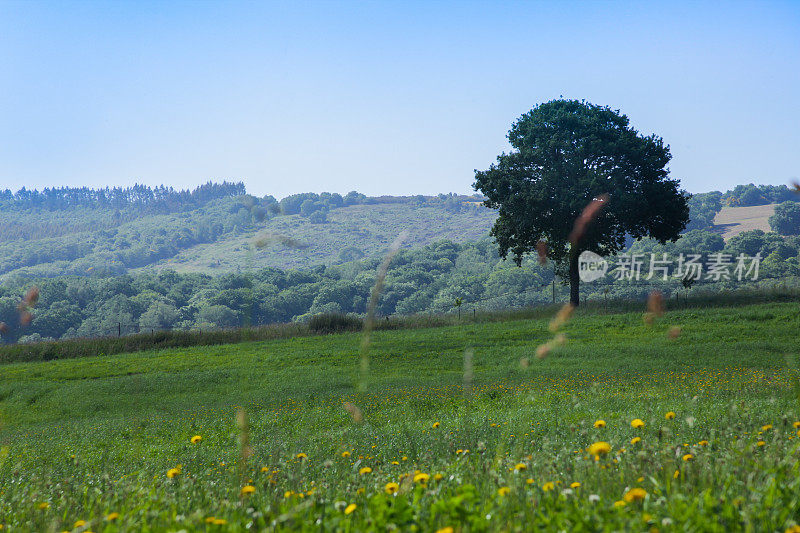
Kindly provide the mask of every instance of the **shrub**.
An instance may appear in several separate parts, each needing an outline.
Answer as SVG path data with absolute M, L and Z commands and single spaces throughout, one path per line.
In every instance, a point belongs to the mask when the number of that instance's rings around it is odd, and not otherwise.
M 363 322 L 360 318 L 350 315 L 338 313 L 323 313 L 311 317 L 308 323 L 309 330 L 318 333 L 334 333 L 348 331 L 357 331 L 363 328 Z

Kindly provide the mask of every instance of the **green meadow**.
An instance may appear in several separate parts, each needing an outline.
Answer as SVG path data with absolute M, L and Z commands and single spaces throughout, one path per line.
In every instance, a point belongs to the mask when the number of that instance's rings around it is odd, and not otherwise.
M 461 324 L 432 328 L 373 331 L 366 353 L 361 351 L 362 334 L 348 333 L 5 365 L 0 366 L 0 523 L 4 531 L 259 531 L 263 530 L 416 531 L 557 530 L 578 531 L 785 531 L 800 523 L 800 403 L 797 380 L 800 357 L 800 309 L 795 302 L 672 310 L 648 325 L 641 312 L 615 313 L 580 310 L 557 332 L 550 331 L 550 317 Z M 545 358 L 537 358 L 537 348 L 563 333 Z

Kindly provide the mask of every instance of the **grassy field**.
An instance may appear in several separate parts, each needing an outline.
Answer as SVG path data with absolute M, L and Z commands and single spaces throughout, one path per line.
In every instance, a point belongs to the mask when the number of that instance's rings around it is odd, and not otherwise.
M 671 311 L 648 327 L 639 313 L 597 315 L 579 312 L 561 331 L 566 340 L 543 359 L 536 359 L 536 347 L 553 338 L 546 319 L 465 324 L 437 328 L 373 332 L 367 373 L 360 369 L 360 334 L 329 335 L 0 366 L 0 523 L 8 531 L 368 530 L 476 531 L 504 529 L 585 530 L 786 530 L 800 521 L 800 442 L 795 424 L 800 418 L 794 362 L 799 354 L 800 313 L 796 302 Z

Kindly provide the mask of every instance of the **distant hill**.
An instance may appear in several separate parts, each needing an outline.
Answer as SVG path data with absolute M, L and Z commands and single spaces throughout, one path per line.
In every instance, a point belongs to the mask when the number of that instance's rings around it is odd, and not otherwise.
M 711 231 L 718 233 L 727 241 L 731 238 L 743 232 L 758 229 L 768 232 L 771 231 L 768 219 L 774 212 L 776 204 L 763 205 L 743 207 L 724 207 L 716 214 Z
M 170 269 L 181 272 L 223 273 L 256 267 L 300 268 L 324 264 L 339 264 L 384 253 L 388 247 L 402 231 L 409 232 L 403 248 L 415 248 L 446 239 L 456 242 L 474 241 L 487 236 L 497 215 L 494 211 L 481 206 L 476 202 L 464 202 L 463 207 L 455 213 L 438 206 L 418 206 L 408 203 L 395 203 L 355 205 L 330 210 L 325 223 L 314 223 L 298 214 L 274 217 L 243 232 L 226 235 L 211 243 L 198 244 L 182 251 L 171 257 L 143 268 Z
M 497 214 L 481 205 L 481 197 L 451 195 L 400 197 L 367 197 L 354 191 L 344 196 L 329 193 L 292 195 L 279 201 L 270 196 L 259 198 L 246 194 L 242 184 L 207 184 L 191 191 L 136 186 L 128 189 L 52 189 L 41 191 L 0 192 L 0 279 L 55 277 L 63 275 L 106 276 L 154 269 L 219 274 L 235 272 L 256 267 L 301 268 L 344 263 L 382 253 L 402 231 L 408 231 L 405 248 L 418 247 L 446 239 L 461 243 L 486 237 Z

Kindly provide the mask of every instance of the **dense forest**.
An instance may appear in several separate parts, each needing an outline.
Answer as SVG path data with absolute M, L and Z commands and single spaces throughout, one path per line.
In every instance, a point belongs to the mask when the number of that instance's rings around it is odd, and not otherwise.
M 468 221 L 474 236 L 462 242 L 439 238 L 435 232 L 407 244 L 392 262 L 378 309 L 381 316 L 518 307 L 563 300 L 566 290 L 552 265 L 525 260 L 521 267 L 500 259 L 487 231 L 494 215 L 480 204 L 480 198 L 453 195 L 369 198 L 361 194 L 301 194 L 279 200 L 248 196 L 241 184 L 207 184 L 191 192 L 138 187 L 100 191 L 72 189 L 2 193 L 3 224 L 13 228 L 15 216 L 30 225 L 28 238 L 20 227 L 0 241 L 0 272 L 6 273 L 0 286 L 0 315 L 4 342 L 30 342 L 46 339 L 112 335 L 163 329 L 211 329 L 302 320 L 322 312 L 364 314 L 379 260 L 400 227 L 369 216 L 379 213 L 395 218 L 406 212 L 442 224 Z M 625 254 L 658 255 L 700 254 L 705 262 L 714 254 L 761 256 L 760 283 L 796 282 L 800 273 L 799 204 L 785 200 L 784 188 L 745 186 L 723 193 L 713 192 L 692 196 L 690 229 L 676 242 L 662 245 L 652 241 L 632 242 Z M 240 235 L 241 248 L 252 258 L 265 245 L 287 254 L 305 246 L 296 239 L 297 228 L 320 227 L 331 233 L 357 213 L 374 226 L 386 226 L 384 233 L 352 227 L 353 232 L 361 231 L 364 245 L 330 250 L 334 260 L 299 268 L 262 268 L 242 263 L 238 271 L 214 275 L 204 272 L 175 272 L 167 264 L 158 270 L 147 267 L 202 243 L 218 243 L 223 236 Z M 742 285 L 736 280 L 699 280 L 689 289 L 679 277 L 645 279 L 646 265 L 640 280 L 606 278 L 583 286 L 586 298 L 642 297 L 656 287 L 669 296 L 686 290 L 726 290 Z M 726 241 L 710 229 L 714 216 L 731 197 L 740 204 L 751 200 L 753 189 L 771 203 L 782 201 L 771 222 L 778 232 L 748 231 Z M 40 289 L 34 306 L 22 300 L 33 285 Z M 270 222 L 283 233 L 263 233 Z M 622 259 L 609 257 L 612 271 Z

